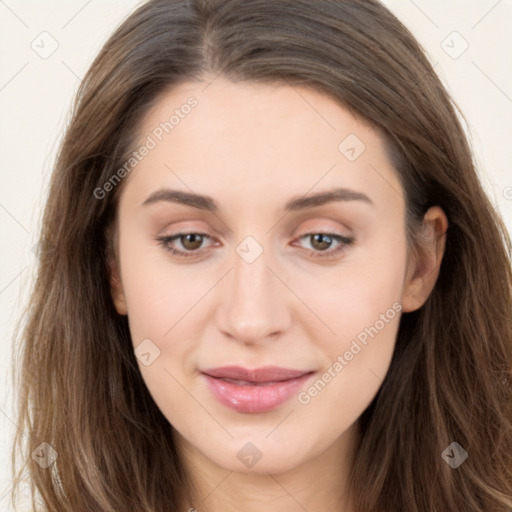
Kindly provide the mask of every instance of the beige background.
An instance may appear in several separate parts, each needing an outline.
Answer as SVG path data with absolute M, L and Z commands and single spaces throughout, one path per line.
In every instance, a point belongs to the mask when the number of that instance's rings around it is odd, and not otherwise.
M 0 73 L 0 131 L 1 151 L 0 223 L 2 246 L 0 273 L 0 366 L 0 510 L 10 510 L 7 495 L 10 489 L 10 445 L 15 426 L 12 410 L 11 361 L 12 328 L 26 299 L 36 261 L 32 248 L 35 244 L 46 186 L 60 138 L 63 132 L 71 100 L 84 73 L 101 46 L 120 21 L 140 3 L 129 0 L 90 0 L 44 1 L 0 0 L 0 41 L 3 52 Z M 436 69 L 464 113 L 484 184 L 495 206 L 502 213 L 512 233 L 512 174 L 510 164 L 512 157 L 512 38 L 510 24 L 512 17 L 512 0 L 386 0 L 385 2 L 412 31 L 428 52 Z M 57 48 L 51 56 L 44 55 L 53 48 Z

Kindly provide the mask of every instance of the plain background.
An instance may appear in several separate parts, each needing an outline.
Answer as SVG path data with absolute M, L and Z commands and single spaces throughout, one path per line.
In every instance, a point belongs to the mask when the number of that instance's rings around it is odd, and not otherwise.
M 0 233 L 2 244 L 0 275 L 0 366 L 2 378 L 0 384 L 0 510 L 9 510 L 10 472 L 10 450 L 16 425 L 12 406 L 11 361 L 13 328 L 25 305 L 37 259 L 33 249 L 36 244 L 41 212 L 56 151 L 66 125 L 70 104 L 81 78 L 107 38 L 123 19 L 141 2 L 130 0 L 92 0 L 42 1 L 0 0 L 0 42 L 2 50 L 2 63 L 0 71 L 1 144 Z M 476 156 L 482 181 L 496 209 L 501 213 L 512 233 L 512 140 L 512 25 L 512 0 L 384 0 L 385 4 L 405 23 L 427 51 L 433 64 L 468 122 L 467 130 Z M 54 54 L 46 55 L 55 46 Z

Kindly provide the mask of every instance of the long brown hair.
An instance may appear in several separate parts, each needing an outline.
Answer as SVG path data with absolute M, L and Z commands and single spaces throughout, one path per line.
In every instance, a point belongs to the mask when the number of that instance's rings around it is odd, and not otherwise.
M 66 135 L 60 148 L 43 217 L 37 277 L 15 353 L 22 359 L 13 384 L 19 391 L 18 424 L 25 433 L 17 432 L 13 453 L 15 484 L 29 474 L 34 511 L 38 500 L 51 512 L 162 512 L 178 509 L 180 495 L 188 489 L 188 481 L 175 447 L 172 428 L 147 391 L 133 353 L 127 319 L 116 312 L 111 297 L 107 259 L 111 245 L 111 229 L 123 183 L 100 200 L 93 193 L 115 174 L 135 146 L 138 122 L 161 95 L 180 82 L 222 75 L 233 81 L 276 82 L 308 86 L 331 96 L 383 132 L 406 197 L 409 241 L 413 241 L 423 214 L 432 204 L 441 206 L 449 219 L 445 254 L 436 286 L 423 308 L 402 316 L 391 367 L 377 395 L 358 421 L 361 436 L 349 484 L 358 512 L 510 511 L 512 507 L 512 284 L 509 235 L 478 181 L 470 149 L 453 103 L 415 39 L 396 17 L 376 0 L 151 0 L 136 10 L 113 34 L 93 63 L 80 86 Z M 468 453 L 468 458 L 454 470 L 441 455 L 455 441 Z M 37 463 L 31 455 L 45 441 L 59 454 L 48 469 Z

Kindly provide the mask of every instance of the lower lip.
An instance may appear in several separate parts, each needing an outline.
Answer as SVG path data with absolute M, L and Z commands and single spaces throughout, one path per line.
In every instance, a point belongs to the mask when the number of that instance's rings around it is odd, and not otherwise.
M 239 412 L 248 413 L 260 413 L 270 411 L 278 407 L 287 401 L 298 392 L 305 382 L 311 378 L 313 374 L 309 373 L 302 376 L 284 381 L 275 382 L 268 384 L 240 385 L 204 374 L 201 374 L 205 379 L 210 390 L 216 399 L 222 404 Z

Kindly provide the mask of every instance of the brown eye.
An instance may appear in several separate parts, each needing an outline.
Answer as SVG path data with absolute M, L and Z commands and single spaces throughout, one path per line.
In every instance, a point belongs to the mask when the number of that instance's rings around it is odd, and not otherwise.
M 333 240 L 332 237 L 326 234 L 319 233 L 317 234 L 309 235 L 311 238 L 311 243 L 312 247 L 318 250 L 322 251 L 328 249 L 331 245 Z
M 350 238 L 343 235 L 319 232 L 302 235 L 299 240 L 307 240 L 309 247 L 304 247 L 310 256 L 327 259 L 330 258 L 337 258 L 353 244 L 355 238 Z
M 168 251 L 177 256 L 183 257 L 199 255 L 204 248 L 202 243 L 211 237 L 203 233 L 178 233 L 177 235 L 158 237 L 155 239 Z
M 184 249 L 188 250 L 193 251 L 201 247 L 202 243 L 204 239 L 203 235 L 195 233 L 189 233 L 191 234 L 180 235 L 179 239 Z

